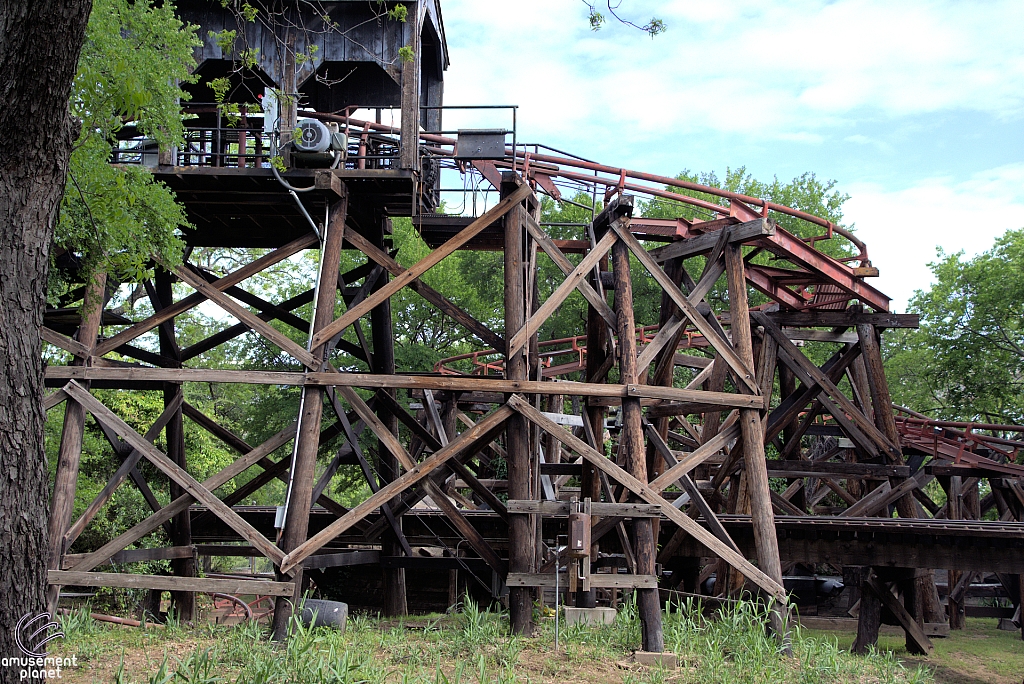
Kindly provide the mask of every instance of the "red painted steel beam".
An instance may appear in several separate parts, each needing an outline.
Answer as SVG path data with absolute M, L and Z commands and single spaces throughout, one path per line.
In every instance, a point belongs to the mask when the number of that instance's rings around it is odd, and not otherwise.
M 781 228 L 776 227 L 774 234 L 761 236 L 758 242 L 771 252 L 820 275 L 850 295 L 881 312 L 889 312 L 889 297 L 866 283 L 853 273 L 853 269 L 812 248 L 800 239 Z

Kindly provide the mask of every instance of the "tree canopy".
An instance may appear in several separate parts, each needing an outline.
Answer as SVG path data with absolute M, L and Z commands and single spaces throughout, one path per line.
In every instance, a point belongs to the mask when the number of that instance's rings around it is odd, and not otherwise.
M 927 290 L 919 290 L 912 299 L 910 310 L 921 315 L 921 330 L 891 331 L 887 337 L 889 378 L 895 401 L 940 418 L 1018 424 L 1024 423 L 1024 230 L 1012 230 L 996 240 L 992 248 L 970 259 L 964 259 L 964 252 L 949 255 L 938 249 L 938 260 L 930 265 L 936 282 Z
M 175 200 L 173 193 L 144 167 L 110 165 L 111 146 L 127 124 L 159 145 L 170 146 L 180 144 L 184 133 L 179 101 L 188 97 L 177 84 L 194 80 L 192 48 L 199 44 L 194 27 L 181 24 L 170 4 L 144 0 L 95 0 L 71 95 L 71 113 L 82 121 L 81 132 L 74 144 L 55 239 L 56 253 L 69 252 L 84 260 L 87 269 L 100 267 L 115 278 L 137 278 L 148 266 L 153 256 L 170 263 L 180 262 L 183 246 L 175 231 L 188 224 L 183 209 Z

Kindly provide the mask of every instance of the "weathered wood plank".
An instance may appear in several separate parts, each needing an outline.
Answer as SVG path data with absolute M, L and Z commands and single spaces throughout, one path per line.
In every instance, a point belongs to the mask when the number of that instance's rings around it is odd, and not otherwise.
M 56 332 L 50 329 L 45 326 L 41 326 L 39 332 L 40 338 L 44 341 L 56 346 L 80 358 L 85 358 L 89 356 L 91 352 L 90 348 L 76 340 Z
M 697 237 L 679 241 L 651 251 L 652 257 L 659 262 L 664 262 L 672 258 L 679 257 L 685 258 L 710 251 L 714 248 L 719 237 L 716 230 Z M 730 241 L 745 242 L 763 235 L 770 235 L 774 233 L 774 224 L 766 219 L 757 219 L 728 227 L 731 233 Z
M 194 546 L 172 546 L 170 547 L 161 547 L 123 550 L 113 555 L 108 562 L 120 564 L 145 561 L 190 558 L 197 554 Z M 86 554 L 65 554 L 63 567 L 68 569 L 84 558 Z
M 601 573 L 591 573 L 590 578 L 591 587 L 598 588 L 647 589 L 657 589 L 657 577 L 653 575 L 636 575 Z M 509 573 L 505 586 L 554 588 L 556 584 L 556 578 L 554 573 Z M 569 585 L 569 578 L 567 573 L 559 573 L 558 584 L 562 590 L 568 591 Z
M 424 389 L 469 392 L 551 394 L 553 390 L 563 395 L 618 398 L 627 397 L 708 404 L 732 408 L 764 408 L 764 397 L 723 392 L 710 392 L 692 389 L 650 386 L 640 384 L 624 385 L 616 384 L 493 379 L 467 376 L 393 375 L 376 375 L 367 373 L 246 371 L 207 369 L 181 369 L 134 367 L 128 368 L 103 368 L 51 366 L 46 369 L 46 378 L 52 380 L 108 380 L 174 382 L 205 382 L 301 386 L 310 385 L 408 389 Z
M 603 517 L 649 517 L 656 518 L 661 516 L 661 506 L 648 504 L 591 502 L 591 512 L 594 516 Z M 555 501 L 509 500 L 506 505 L 510 513 L 539 514 L 547 516 L 568 516 L 571 510 L 569 502 Z
M 143 575 L 50 570 L 48 574 L 48 581 L 51 585 L 72 586 L 95 586 L 125 588 L 137 588 L 174 591 L 215 592 L 236 595 L 256 595 L 291 596 L 294 590 L 294 584 L 289 582 L 279 582 L 260 580 L 242 580 Z

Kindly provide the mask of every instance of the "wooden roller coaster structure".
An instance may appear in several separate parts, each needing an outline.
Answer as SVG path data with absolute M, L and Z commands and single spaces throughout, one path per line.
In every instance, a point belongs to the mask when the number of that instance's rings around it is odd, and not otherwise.
M 369 21 L 362 3 L 327 3 L 338 31 L 316 31 L 322 64 L 295 64 L 296 28 L 317 20 L 297 4 L 286 24 L 246 26 L 243 37 L 265 46 L 258 69 L 237 69 L 212 37 L 197 52 L 200 75 L 232 79 L 231 99 L 244 105 L 255 86 L 299 94 L 298 107 L 283 100 L 276 127 L 252 111 L 233 127 L 223 123 L 222 103 L 186 105 L 188 140 L 179 150 L 160 150 L 152 172 L 176 192 L 194 227 L 184 235 L 189 247 L 261 248 L 246 265 L 219 277 L 188 261 L 143 283 L 154 313 L 134 321 L 105 309 L 111 290 L 99 273 L 46 314 L 41 338 L 69 361 L 46 368 L 47 410 L 66 402 L 50 520 L 50 602 L 55 606 L 61 586 L 115 586 L 170 591 L 181 617 L 192 619 L 195 592 L 277 596 L 274 629 L 279 638 L 311 578 L 323 587 L 328 568 L 379 567 L 383 612 L 401 615 L 421 587 L 405 570 L 428 569 L 484 575 L 490 593 L 508 604 L 513 630 L 529 634 L 533 604 L 566 568 L 579 569 L 562 542 L 571 508 L 589 511 L 588 569 L 570 599 L 584 608 L 624 590 L 636 593 L 647 651 L 662 651 L 661 605 L 676 592 L 735 596 L 746 589 L 774 603 L 772 626 L 782 636 L 790 618 L 783 572 L 797 563 L 844 566 L 860 601 L 858 651 L 874 643 L 884 608 L 904 627 L 912 650 L 931 649 L 924 625 L 946 622 L 931 570 L 948 569 L 949 622 L 956 626 L 972 574 L 998 572 L 1019 606 L 1024 555 L 1024 499 L 1015 426 L 947 425 L 892 406 L 882 360 L 881 335 L 886 329 L 917 326 L 917 316 L 889 312 L 889 299 L 865 280 L 876 275 L 862 241 L 829 221 L 760 199 L 674 179 L 607 166 L 501 136 L 500 152 L 484 159 L 441 130 L 441 86 L 448 55 L 437 1 L 411 2 L 407 23 Z M 185 400 L 187 383 L 238 383 L 300 388 L 299 414 L 261 444 L 252 445 Z M 479 351 L 444 361 L 430 374 L 396 367 L 390 298 L 408 287 L 460 326 Z M 459 249 L 503 252 L 504 324 L 494 331 L 421 277 Z M 300 116 L 336 125 L 350 145 L 335 168 L 271 168 Z M 75 541 L 128 479 L 153 509 L 147 518 L 100 548 L 73 554 Z M 121 464 L 77 520 L 72 515 L 87 414 L 98 424 Z M 318 250 L 318 273 L 305 291 L 281 303 L 264 300 L 246 282 L 305 250 Z M 500 198 L 478 217 L 435 214 L 444 171 L 474 174 Z M 245 333 L 278 350 L 278 371 L 204 368 L 203 354 Z M 541 221 L 540 196 L 561 199 L 582 191 L 604 204 L 571 238 L 553 238 Z M 97 389 L 162 392 L 164 411 L 143 435 L 91 393 Z M 200 482 L 190 472 L 185 430 L 204 430 L 238 453 L 238 460 Z M 264 556 L 274 566 L 274 578 L 198 577 L 196 555 Z M 573 338 L 541 342 L 537 330 L 575 292 L 588 302 L 586 325 Z M 405 268 L 388 252 L 391 217 L 409 216 L 432 252 Z M 185 345 L 174 320 L 206 302 L 238 322 Z M 631 262 L 661 289 L 658 326 L 636 327 Z M 332 479 L 351 468 L 362 472 L 371 495 L 351 508 L 330 498 Z M 198 0 L 177 3 L 183 18 L 212 31 L 233 21 L 228 9 Z M 676 202 L 701 218 L 664 220 L 637 216 L 637 197 Z M 97 572 L 106 563 L 170 559 L 171 576 Z M 129 129 L 113 151 L 116 163 L 145 162 L 152 149 Z M 279 512 L 242 505 L 252 493 L 279 479 L 287 484 Z M 565 276 L 542 301 L 537 274 L 540 260 L 551 261 Z M 397 110 L 399 126 L 353 118 L 357 109 Z M 170 501 L 162 505 L 143 475 L 142 461 L 169 487 Z M 819 229 L 800 238 L 777 224 L 782 216 Z M 819 249 L 822 240 L 846 240 L 848 257 L 834 258 Z M 805 342 L 833 349 L 823 365 L 807 358 Z M 936 477 L 947 493 L 946 503 L 932 501 L 923 488 Z M 162 528 L 170 546 L 131 548 Z M 341 274 L 342 250 L 359 254 L 364 264 Z M 359 75 L 334 83 L 323 76 L 333 66 Z M 725 305 L 708 300 L 724 281 Z M 402 46 L 413 47 L 413 61 L 397 58 Z M 313 303 L 308 319 L 294 312 Z M 994 507 L 999 521 L 981 520 Z

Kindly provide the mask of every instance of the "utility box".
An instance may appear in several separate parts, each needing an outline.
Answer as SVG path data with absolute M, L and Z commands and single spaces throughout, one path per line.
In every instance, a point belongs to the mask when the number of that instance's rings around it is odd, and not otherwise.
M 505 139 L 507 132 L 503 129 L 460 129 L 458 133 L 457 146 L 455 158 L 473 160 L 500 160 L 506 157 Z
M 571 512 L 568 519 L 569 527 L 569 555 L 573 558 L 580 558 L 589 557 L 591 548 L 591 514 L 583 512 Z

